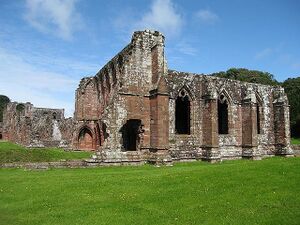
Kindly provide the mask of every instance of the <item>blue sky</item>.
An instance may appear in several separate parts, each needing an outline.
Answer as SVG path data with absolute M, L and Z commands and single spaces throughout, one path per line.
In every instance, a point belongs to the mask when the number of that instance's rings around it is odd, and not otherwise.
M 249 1 L 235 0 L 222 1 L 182 0 L 112 0 L 108 1 L 76 0 L 0 0 L 0 93 L 9 96 L 13 101 L 32 102 L 35 106 L 46 107 L 66 108 L 66 116 L 72 116 L 74 108 L 74 100 L 75 90 L 82 77 L 94 75 L 105 63 L 130 42 L 131 35 L 134 30 L 154 29 L 163 32 L 166 38 L 166 55 L 169 68 L 181 71 L 201 73 L 209 73 L 227 70 L 232 67 L 239 67 L 266 71 L 272 73 L 278 81 L 282 81 L 289 77 L 300 77 L 300 1 L 294 0 L 253 0 Z

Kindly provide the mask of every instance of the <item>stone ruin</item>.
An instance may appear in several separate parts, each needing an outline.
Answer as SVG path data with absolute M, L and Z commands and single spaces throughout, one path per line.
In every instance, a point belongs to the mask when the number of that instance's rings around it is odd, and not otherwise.
M 34 107 L 30 102 L 24 103 L 10 102 L 7 106 L 3 116 L 4 125 L 3 126 L 3 139 L 9 140 L 16 143 L 23 145 L 27 147 L 62 147 L 67 148 L 71 146 L 72 132 L 74 126 L 74 122 L 72 118 L 68 119 L 64 118 L 64 109 L 60 109 L 38 108 Z
M 30 103 L 23 104 L 24 109 L 19 112 L 17 103 L 9 103 L 4 118 L 3 132 L 4 138 L 27 146 L 67 146 L 73 149 L 95 151 L 93 161 L 104 163 L 142 163 L 147 162 L 160 163 L 168 163 L 173 161 L 196 160 L 218 161 L 224 159 L 248 158 L 257 159 L 264 157 L 278 155 L 288 156 L 293 154 L 290 144 L 289 109 L 288 100 L 283 88 L 243 82 L 199 74 L 195 74 L 168 70 L 164 52 L 165 38 L 160 32 L 147 30 L 134 32 L 131 42 L 102 68 L 95 76 L 83 78 L 76 91 L 76 97 L 74 118 L 64 119 L 63 110 L 34 108 Z

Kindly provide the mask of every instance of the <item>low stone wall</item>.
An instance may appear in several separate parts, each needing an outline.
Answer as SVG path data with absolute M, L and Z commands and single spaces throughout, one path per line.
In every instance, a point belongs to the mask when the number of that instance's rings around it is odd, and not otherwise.
M 48 162 L 24 162 L 8 163 L 0 164 L 0 168 L 14 168 L 35 169 L 40 169 L 61 168 L 89 168 L 94 167 L 113 166 L 121 166 L 128 165 L 133 166 L 142 165 L 146 163 L 143 161 L 139 161 L 131 162 L 127 161 L 121 162 L 102 162 L 94 160 L 71 160 L 73 161 L 68 161 Z
M 300 145 L 292 145 L 292 146 L 295 156 L 300 156 Z

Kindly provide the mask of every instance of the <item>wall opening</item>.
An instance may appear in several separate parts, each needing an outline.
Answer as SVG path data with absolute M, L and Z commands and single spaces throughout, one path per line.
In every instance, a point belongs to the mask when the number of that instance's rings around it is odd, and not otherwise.
M 188 97 L 185 92 L 185 91 L 182 90 L 176 100 L 175 115 L 175 129 L 177 134 L 190 134 L 190 102 Z
M 257 128 L 257 134 L 260 134 L 261 132 L 261 127 L 260 114 L 261 108 L 259 104 L 256 104 L 256 114 L 257 118 L 256 116 Z
M 123 144 L 124 149 L 127 151 L 134 151 L 138 150 L 140 143 L 140 134 L 143 133 L 141 120 L 137 119 L 129 119 L 123 126 L 121 130 L 122 134 Z
M 78 148 L 82 150 L 94 150 L 93 140 L 93 136 L 91 131 L 87 128 L 85 127 L 80 131 L 78 139 Z
M 4 139 L 3 138 L 2 133 L 0 133 L 0 140 Z
M 218 133 L 221 134 L 228 134 L 228 104 L 226 99 L 224 95 L 221 95 L 219 99 L 218 100 Z
M 57 113 L 55 111 L 52 115 L 52 119 L 55 120 L 57 119 Z
M 25 105 L 23 104 L 19 104 L 16 106 L 16 110 L 19 116 L 24 116 L 25 114 Z

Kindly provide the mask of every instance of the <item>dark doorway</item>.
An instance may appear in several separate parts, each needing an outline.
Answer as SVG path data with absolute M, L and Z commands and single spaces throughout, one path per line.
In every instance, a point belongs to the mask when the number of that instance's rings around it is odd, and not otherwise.
M 126 151 L 136 151 L 138 148 L 139 143 L 140 145 L 140 135 L 143 131 L 142 130 L 142 125 L 141 120 L 135 119 L 131 119 L 126 122 L 121 129 L 123 142 L 123 146 Z
M 223 95 L 221 95 L 219 100 L 218 101 L 218 130 L 219 134 L 228 134 L 228 105 L 227 101 Z
M 176 100 L 175 117 L 175 125 L 176 133 L 179 134 L 190 134 L 190 102 L 188 96 L 184 94 L 186 96 L 181 97 L 180 95 Z
M 2 140 L 3 136 L 2 138 L 2 133 L 0 133 L 0 140 Z
M 256 117 L 257 121 L 257 134 L 260 134 L 261 133 L 261 129 L 259 128 L 261 128 L 260 115 L 260 108 L 259 104 L 256 104 L 256 109 L 257 119 Z

